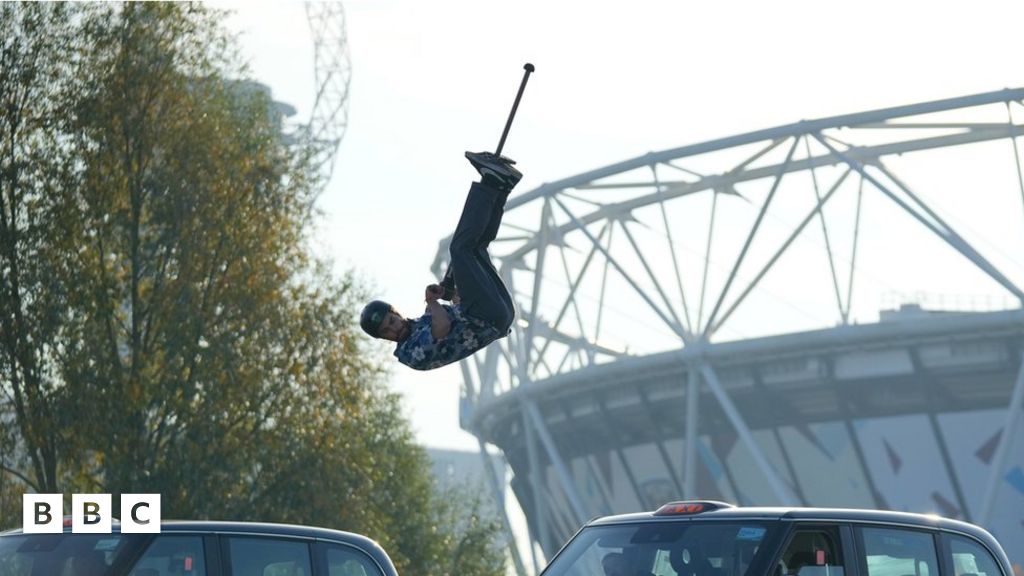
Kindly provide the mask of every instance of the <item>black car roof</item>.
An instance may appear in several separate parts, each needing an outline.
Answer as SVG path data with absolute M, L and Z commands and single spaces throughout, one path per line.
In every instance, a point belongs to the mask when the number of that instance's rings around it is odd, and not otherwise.
M 637 513 L 603 517 L 592 520 L 588 525 L 607 525 L 652 521 L 748 520 L 822 521 L 876 523 L 948 530 L 966 533 L 979 537 L 988 536 L 987 532 L 975 525 L 934 515 L 878 510 L 828 508 L 766 507 L 729 507 L 692 514 L 666 515 L 657 515 L 653 512 Z
M 371 543 L 376 544 L 373 540 L 355 533 L 320 527 L 290 524 L 230 521 L 166 520 L 161 522 L 161 533 L 175 532 L 240 533 L 259 535 L 270 535 L 333 540 L 346 542 Z
M 180 533 L 192 532 L 215 533 L 240 533 L 256 535 L 266 535 L 333 540 L 345 542 L 371 543 L 376 544 L 373 540 L 359 534 L 333 529 L 291 524 L 231 521 L 177 520 L 162 520 L 161 525 L 161 533 L 175 532 Z M 19 528 L 3 533 L 3 535 L 12 535 L 23 533 Z M 119 533 L 119 523 L 115 520 L 112 524 L 112 532 Z M 69 527 L 64 531 L 70 531 Z
M 976 525 L 935 515 L 877 510 L 829 508 L 779 507 L 736 507 L 725 503 L 710 501 L 686 501 L 669 503 L 662 507 L 660 514 L 656 512 L 637 513 L 602 517 L 591 520 L 585 528 L 656 522 L 717 522 L 721 521 L 784 522 L 804 521 L 808 522 L 873 524 L 879 527 L 889 526 L 906 528 L 935 529 L 963 534 L 981 542 L 998 557 L 1004 574 L 1013 574 L 1009 560 L 998 541 L 985 529 Z
M 394 566 L 384 550 L 377 542 L 363 535 L 334 529 L 290 524 L 228 521 L 165 520 L 161 524 L 161 534 L 184 534 L 189 533 L 286 537 L 323 540 L 353 545 L 358 547 L 370 554 L 384 569 L 386 574 L 395 574 Z M 0 537 L 24 534 L 20 529 L 3 532 Z M 112 533 L 119 533 L 119 524 L 115 521 L 112 525 Z M 71 528 L 66 528 L 65 533 L 70 532 Z

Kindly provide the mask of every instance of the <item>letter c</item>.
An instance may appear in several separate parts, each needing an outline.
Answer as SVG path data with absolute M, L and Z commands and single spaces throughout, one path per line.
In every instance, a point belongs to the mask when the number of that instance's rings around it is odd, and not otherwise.
M 150 523 L 150 520 L 140 520 L 137 514 L 139 508 L 144 507 L 149 508 L 149 503 L 145 502 L 139 502 L 133 506 L 131 510 L 131 514 L 132 520 L 136 523 L 140 525 L 146 525 Z

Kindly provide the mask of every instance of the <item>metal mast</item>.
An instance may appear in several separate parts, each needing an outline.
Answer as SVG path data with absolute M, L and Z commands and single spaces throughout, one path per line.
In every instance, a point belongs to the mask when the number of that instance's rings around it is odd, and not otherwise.
M 321 184 L 326 185 L 332 175 L 337 149 L 347 127 L 348 92 L 351 79 L 351 64 L 347 41 L 344 10 L 341 2 L 306 2 L 305 7 L 314 43 L 315 78 L 317 89 L 316 98 L 310 120 L 305 132 L 313 149 L 312 164 L 319 168 L 324 178 Z

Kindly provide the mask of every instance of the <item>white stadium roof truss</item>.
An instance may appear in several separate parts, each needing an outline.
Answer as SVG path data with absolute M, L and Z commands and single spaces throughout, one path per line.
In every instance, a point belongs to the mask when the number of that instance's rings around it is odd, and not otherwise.
M 610 277 L 616 276 L 683 346 L 712 341 L 780 259 L 812 226 L 820 227 L 824 239 L 837 323 L 849 323 L 857 268 L 856 253 L 862 197 L 871 193 L 881 194 L 1004 289 L 1018 306 L 1024 301 L 1024 290 L 951 225 L 887 165 L 886 158 L 920 151 L 1007 139 L 1007 161 L 1015 165 L 1022 204 L 1024 189 L 1016 138 L 1024 132 L 1024 125 L 1012 122 L 1014 106 L 1021 118 L 1024 88 L 808 121 L 654 153 L 538 187 L 508 200 L 506 221 L 532 207 L 533 226 L 507 222 L 492 249 L 499 268 L 516 297 L 519 321 L 510 339 L 474 363 L 480 376 L 506 366 L 507 375 L 473 380 L 472 392 L 487 395 L 504 392 L 526 382 L 566 373 L 599 361 L 611 361 L 631 354 L 630 350 L 604 342 L 601 323 L 608 310 Z M 686 196 L 712 196 L 705 255 L 711 253 L 723 231 L 714 229 L 726 195 L 756 209 L 756 217 L 743 233 L 743 247 L 728 264 L 729 273 L 724 285 L 709 291 L 708 266 L 704 266 L 697 295 L 680 273 L 679 243 L 665 206 Z M 748 257 L 774 201 L 786 193 L 787 178 L 798 173 L 810 174 L 817 203 L 801 215 L 797 225 L 766 260 L 753 267 Z M 853 221 L 852 255 L 842 267 L 832 249 L 833 233 L 825 209 L 845 185 L 856 189 L 856 211 L 846 216 Z M 934 122 L 906 120 L 921 115 L 1002 104 L 1007 122 Z M 660 230 L 666 240 L 663 261 L 647 256 L 653 246 L 637 240 L 635 229 L 655 227 L 641 222 L 635 213 L 657 207 Z M 714 174 L 702 174 L 683 166 L 684 161 L 752 147 L 756 150 Z M 770 181 L 770 188 L 758 207 L 736 188 L 757 181 Z M 579 298 L 580 286 L 600 279 L 597 303 Z M 885 134 L 881 142 L 857 146 L 858 136 Z M 445 240 L 434 268 L 439 270 L 447 257 Z M 780 161 L 763 162 L 772 152 L 786 152 Z M 563 283 L 561 292 L 549 294 L 547 283 Z M 601 199 L 606 190 L 620 193 L 612 202 Z M 739 272 L 746 264 L 756 271 L 741 278 Z M 644 180 L 635 177 L 644 171 L 650 175 Z M 544 315 L 542 308 L 558 311 Z M 1024 203 L 1019 216 L 1024 224 Z

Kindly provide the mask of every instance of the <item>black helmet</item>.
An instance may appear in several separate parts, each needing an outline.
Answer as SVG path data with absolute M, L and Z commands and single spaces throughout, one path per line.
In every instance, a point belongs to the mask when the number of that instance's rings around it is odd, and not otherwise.
M 387 315 L 392 309 L 391 305 L 385 302 L 378 300 L 374 300 L 369 303 L 363 308 L 360 319 L 360 325 L 363 330 L 372 337 L 377 338 L 380 326 Z

